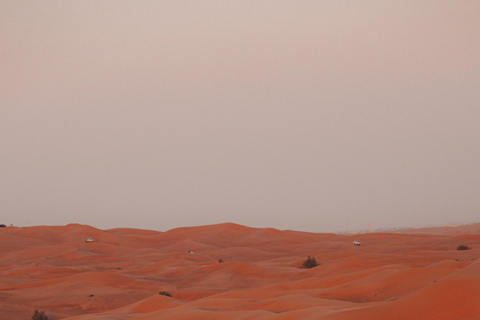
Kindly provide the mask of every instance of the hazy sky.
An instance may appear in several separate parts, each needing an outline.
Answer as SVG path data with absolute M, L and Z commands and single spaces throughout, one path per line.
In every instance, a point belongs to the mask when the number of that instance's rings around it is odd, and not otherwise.
M 322 232 L 380 228 L 480 222 L 480 1 L 280 1 L 30 1 L 2 0 L 0 10 L 0 222 L 19 226 L 82 223 L 103 229 L 125 227 L 165 230 L 177 227 L 232 222 L 249 226 Z

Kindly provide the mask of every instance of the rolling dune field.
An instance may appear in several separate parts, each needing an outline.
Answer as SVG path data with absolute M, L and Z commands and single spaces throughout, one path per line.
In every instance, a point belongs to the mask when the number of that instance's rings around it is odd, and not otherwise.
M 105 320 L 204 319 L 255 320 L 317 319 L 340 320 L 430 319 L 435 320 L 480 319 L 480 224 L 455 227 L 431 228 L 351 235 L 323 234 L 253 228 L 228 223 L 215 225 L 174 229 L 166 232 L 132 229 L 100 230 L 87 225 L 45 226 L 19 228 L 15 227 L 0 228 L 0 318 L 4 320 L 30 319 L 35 309 L 44 310 L 50 319 L 86 320 L 91 319 Z M 308 256 L 315 257 L 318 266 L 310 269 L 301 267 Z M 472 250 L 456 250 L 459 244 L 468 245 Z M 95 242 L 85 243 L 86 238 L 93 238 Z M 170 293 L 171 297 L 159 294 L 163 291 Z M 361 246 L 352 245 L 355 240 L 361 242 Z

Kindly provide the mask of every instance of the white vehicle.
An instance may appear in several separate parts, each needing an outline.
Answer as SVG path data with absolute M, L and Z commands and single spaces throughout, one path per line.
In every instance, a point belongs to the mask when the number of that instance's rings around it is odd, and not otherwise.
M 361 243 L 358 241 L 354 241 L 353 244 L 357 246 L 361 246 Z
M 87 243 L 94 242 L 94 239 L 92 238 L 88 238 L 84 241 Z

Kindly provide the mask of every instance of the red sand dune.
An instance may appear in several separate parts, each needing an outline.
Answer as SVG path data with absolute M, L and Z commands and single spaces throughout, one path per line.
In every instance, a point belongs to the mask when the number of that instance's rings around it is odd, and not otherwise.
M 100 230 L 89 226 L 76 224 L 52 227 L 0 228 L 0 319 L 29 319 L 35 309 L 45 310 L 50 319 L 84 320 L 89 319 L 152 319 L 264 319 L 268 320 L 319 319 L 341 320 L 352 319 L 480 319 L 480 224 L 467 226 L 431 228 L 353 235 L 318 234 L 270 229 L 257 229 L 228 223 L 217 225 L 174 229 L 167 232 L 131 229 Z M 301 268 L 306 256 L 314 256 L 320 265 L 311 269 Z M 455 250 L 459 244 L 467 244 L 472 250 Z M 173 297 L 159 295 L 159 291 L 168 291 Z M 354 239 L 360 241 L 363 246 L 353 246 Z M 90 237 L 96 240 L 92 243 L 84 243 Z

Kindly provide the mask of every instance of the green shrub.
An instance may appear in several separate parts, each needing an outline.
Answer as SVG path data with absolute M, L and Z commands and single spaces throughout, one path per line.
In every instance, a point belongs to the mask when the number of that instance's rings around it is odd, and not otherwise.
M 34 310 L 34 313 L 31 319 L 32 320 L 48 320 L 48 318 L 45 314 L 45 311 Z
M 463 244 L 461 246 L 460 244 L 457 248 L 457 250 L 468 250 L 472 249 L 468 246 Z
M 224 260 L 223 259 L 219 259 L 218 262 L 219 263 L 224 263 Z
M 316 258 L 308 256 L 307 261 L 306 259 L 303 263 L 303 267 L 306 268 L 312 268 L 318 266 L 318 264 L 315 259 Z
M 169 292 L 165 291 L 158 292 L 160 293 L 158 294 L 162 295 L 166 296 L 171 297 L 171 294 Z

